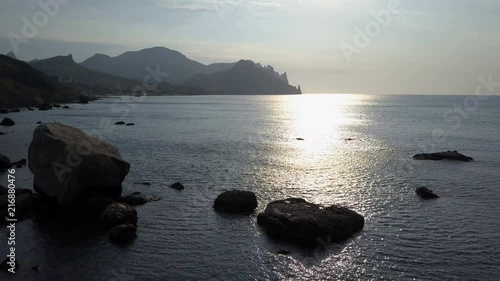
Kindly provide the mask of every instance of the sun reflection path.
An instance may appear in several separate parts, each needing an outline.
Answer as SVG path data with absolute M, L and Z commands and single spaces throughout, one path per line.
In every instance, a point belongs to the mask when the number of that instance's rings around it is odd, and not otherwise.
M 300 138 L 304 141 L 293 142 L 301 162 L 315 162 L 320 161 L 335 152 L 336 146 L 344 142 L 346 138 L 349 138 L 348 125 L 352 124 L 355 120 L 348 116 L 348 107 L 361 98 L 359 96 L 351 95 L 302 95 L 289 100 L 287 108 L 290 112 L 291 120 L 289 120 L 289 138 L 294 139 Z

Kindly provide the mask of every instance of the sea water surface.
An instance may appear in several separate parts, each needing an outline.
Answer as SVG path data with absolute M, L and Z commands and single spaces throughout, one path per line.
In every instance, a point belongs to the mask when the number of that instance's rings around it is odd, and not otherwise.
M 107 235 L 78 236 L 72 232 L 50 231 L 28 220 L 17 225 L 17 257 L 21 265 L 15 276 L 1 275 L 0 280 L 107 280 L 120 281 L 145 280 L 498 280 L 500 273 L 500 132 L 500 97 L 490 97 L 473 105 L 463 96 L 378 96 L 356 95 L 305 95 L 301 96 L 201 96 L 179 97 L 109 98 L 86 105 L 72 104 L 68 110 L 36 111 L 8 114 L 17 124 L 13 127 L 0 129 L 8 135 L 0 136 L 1 152 L 14 160 L 26 158 L 36 121 L 64 123 L 98 135 L 119 149 L 124 159 L 131 163 L 131 170 L 124 183 L 124 194 L 135 191 L 160 196 L 162 200 L 137 207 L 139 217 L 138 239 L 129 247 L 119 247 L 109 242 Z M 366 220 L 364 230 L 345 242 L 333 244 L 321 240 L 316 248 L 306 249 L 270 239 L 256 223 L 256 215 L 246 216 L 219 215 L 212 210 L 213 201 L 220 192 L 234 188 L 255 191 L 259 201 L 258 214 L 269 201 L 291 197 L 301 197 L 315 203 L 344 205 L 364 215 Z M 413 161 L 412 154 L 455 149 L 478 160 L 470 163 Z M 430 201 L 419 200 L 413 189 L 423 185 L 433 189 L 442 198 Z M 28 188 L 32 187 L 32 176 L 27 167 L 18 170 L 17 187 Z M 7 253 L 7 230 L 2 230 L 0 236 L 0 253 Z M 166 187 L 177 180 L 187 188 L 181 192 Z M 130 127 L 112 125 L 120 120 L 136 123 Z M 288 248 L 292 253 L 287 256 L 275 254 L 281 248 Z M 34 272 L 29 268 L 38 264 L 42 272 Z M 6 175 L 2 174 L 0 184 L 6 185 Z M 143 186 L 140 182 L 150 182 L 152 186 Z

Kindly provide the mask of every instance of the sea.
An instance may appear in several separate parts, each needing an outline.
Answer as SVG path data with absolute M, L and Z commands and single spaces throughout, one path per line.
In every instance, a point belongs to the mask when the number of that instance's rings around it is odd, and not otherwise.
M 307 94 L 299 96 L 212 96 L 110 97 L 87 104 L 69 104 L 70 108 L 47 111 L 26 111 L 0 116 L 12 118 L 17 124 L 12 127 L 0 127 L 0 152 L 14 161 L 28 157 L 28 148 L 38 121 L 63 123 L 78 128 L 115 146 L 132 167 L 123 184 L 124 193 L 141 192 L 162 199 L 136 208 L 139 216 L 138 239 L 130 246 L 120 247 L 110 242 L 106 234 L 82 235 L 81 229 L 45 228 L 28 219 L 18 223 L 16 229 L 16 256 L 20 264 L 16 274 L 0 274 L 0 280 L 137 281 L 150 280 L 493 280 L 500 279 L 500 96 L 437 96 Z M 346 206 L 365 216 L 365 228 L 344 243 L 319 240 L 316 247 L 300 247 L 270 238 L 256 222 L 256 217 L 271 201 L 298 196 L 316 204 Z M 247 190 L 256 193 L 259 205 L 254 215 L 227 215 L 215 213 L 211 205 L 219 193 L 233 189 Z M 454 150 L 474 158 L 475 162 L 417 161 L 412 159 L 413 154 Z M 17 188 L 33 188 L 33 174 L 25 167 L 17 170 Z M 439 195 L 440 199 L 424 201 L 415 194 L 415 188 L 425 185 Z M 7 255 L 8 231 L 0 231 L 0 261 Z M 186 188 L 182 192 L 167 187 L 174 182 L 182 182 Z M 136 126 L 116 126 L 117 121 L 132 123 Z M 284 248 L 290 250 L 290 255 L 281 255 L 276 252 Z M 0 178 L 0 184 L 7 185 L 5 172 Z M 32 266 L 39 266 L 40 272 L 32 270 Z

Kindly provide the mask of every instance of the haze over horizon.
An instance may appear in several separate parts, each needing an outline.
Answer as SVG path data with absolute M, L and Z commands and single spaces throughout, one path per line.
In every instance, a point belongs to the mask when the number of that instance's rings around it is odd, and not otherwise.
M 415 1 L 309 0 L 198 0 L 96 1 L 61 0 L 60 10 L 49 18 L 47 24 L 40 27 L 35 37 L 20 45 L 16 56 L 24 60 L 41 59 L 55 56 L 72 54 L 78 63 L 99 52 L 114 57 L 124 52 L 159 46 L 179 51 L 191 59 L 207 64 L 219 62 L 234 62 L 244 58 L 271 65 L 279 72 L 287 72 L 291 85 L 301 85 L 306 92 L 397 94 L 472 94 L 478 83 L 478 77 L 492 74 L 496 81 L 500 81 L 499 59 L 500 55 L 500 39 L 495 31 L 500 25 L 500 1 L 474 0 Z M 13 51 L 8 34 L 21 35 L 25 18 L 32 22 L 33 15 L 43 10 L 38 2 L 47 3 L 51 0 L 7 0 L 0 2 L 0 53 L 4 54 Z M 375 14 L 385 16 L 388 12 L 391 18 L 379 25 L 380 29 L 365 46 L 356 45 L 357 29 L 365 31 L 367 26 L 375 22 Z M 355 46 L 358 50 L 347 59 L 342 46 Z M 389 13 L 389 7 L 397 4 L 397 13 Z

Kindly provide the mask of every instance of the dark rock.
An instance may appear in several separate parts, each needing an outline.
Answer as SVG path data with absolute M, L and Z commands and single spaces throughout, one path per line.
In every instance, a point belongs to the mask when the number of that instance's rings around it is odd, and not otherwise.
M 6 258 L 6 259 L 1 262 L 3 263 L 0 263 L 0 271 L 8 272 L 9 269 L 12 268 L 9 261 L 9 258 Z M 21 265 L 17 262 L 17 258 L 15 262 L 15 267 L 16 273 Z
M 176 189 L 179 190 L 183 190 L 185 187 L 179 182 L 177 182 L 175 183 L 171 185 L 170 184 L 170 188 Z
M 81 213 L 82 213 L 87 217 L 98 217 L 107 209 L 109 205 L 117 203 L 116 201 L 106 197 L 102 196 L 91 196 L 88 198 L 86 198 L 80 201 L 79 204 L 78 208 Z
M 303 138 L 296 138 L 296 140 L 302 141 L 306 140 Z
M 151 183 L 149 182 L 141 182 L 143 183 L 139 183 L 145 186 L 151 186 Z
M 29 112 L 30 111 L 34 111 L 35 109 L 31 107 L 28 107 Z
M 1 114 L 5 114 L 9 113 L 9 110 L 5 109 L 6 108 L 1 108 L 0 111 Z
M 10 112 L 13 113 L 17 113 L 21 112 L 21 110 L 17 108 L 15 109 L 11 109 Z
M 347 141 L 353 141 L 355 139 L 349 138 L 344 139 Z
M 40 272 L 41 271 L 41 267 L 39 266 L 33 266 L 31 269 L 36 272 Z
M 25 159 L 21 159 L 21 160 L 14 162 L 12 162 L 12 165 L 17 167 L 19 168 L 25 166 L 27 164 L 27 160 Z
M 134 241 L 137 237 L 137 227 L 131 224 L 123 224 L 113 227 L 109 232 L 109 239 L 113 242 L 119 244 L 129 244 Z
M 437 195 L 431 190 L 426 187 L 420 187 L 415 190 L 416 194 L 422 198 L 423 199 L 435 199 L 440 197 Z
M 0 123 L 0 125 L 5 126 L 14 126 L 15 124 L 15 123 L 12 119 L 8 118 L 4 118 Z
M 258 204 L 256 196 L 253 192 L 247 191 L 232 190 L 224 192 L 218 196 L 214 202 L 213 208 L 218 212 L 233 213 L 252 213 L 257 208 Z
M 38 121 L 37 124 L 42 124 L 42 122 L 40 121 Z
M 138 220 L 137 216 L 137 212 L 130 206 L 126 204 L 122 203 L 115 203 L 108 206 L 101 216 L 101 220 L 102 224 L 105 229 L 110 229 L 116 226 L 124 224 L 131 224 L 136 226 Z
M 444 160 L 461 161 L 465 162 L 474 161 L 474 159 L 472 158 L 459 153 L 455 150 L 456 151 L 450 151 L 434 153 L 426 153 L 414 155 L 413 158 L 415 160 L 434 160 L 432 161 Z
M 68 106 L 64 106 L 61 108 L 66 109 L 70 109 L 70 107 Z
M 4 155 L 0 154 L 0 171 L 3 170 L 5 170 L 11 168 L 13 166 L 9 158 Z
M 118 199 L 118 202 L 127 204 L 133 206 L 143 205 L 149 202 L 157 201 L 161 200 L 159 198 L 142 194 L 141 192 L 135 192 L 125 196 L 123 196 Z
M 5 135 L 5 133 L 1 132 L 0 131 L 0 135 Z
M 50 104 L 48 103 L 44 103 L 40 105 L 39 104 L 38 109 L 41 111 L 45 111 L 50 110 L 54 107 Z
M 90 97 L 84 95 L 80 95 L 79 100 L 80 103 L 83 104 L 88 104 L 90 100 Z
M 126 126 L 134 126 L 136 124 L 132 123 L 127 123 Z
M 269 203 L 264 212 L 259 214 L 257 220 L 258 224 L 266 228 L 267 234 L 278 239 L 286 240 L 300 244 L 313 245 L 322 240 L 334 242 L 346 240 L 354 234 L 362 229 L 364 225 L 364 218 L 359 214 L 347 208 L 334 205 L 327 207 L 311 203 L 299 198 L 288 198 L 290 199 L 276 201 Z
M 54 104 L 53 107 L 56 108 L 61 108 L 61 105 L 57 104 Z
M 289 255 L 291 252 L 287 249 L 281 249 L 277 251 L 278 254 L 285 255 Z
M 123 121 L 119 121 L 114 124 L 116 125 L 123 125 L 127 124 Z
M 131 165 L 123 159 L 118 150 L 110 144 L 87 135 L 80 130 L 66 125 L 55 123 L 45 123 L 36 128 L 29 148 L 28 159 L 28 167 L 34 175 L 34 188 L 43 198 L 56 200 L 59 205 L 69 205 L 79 196 L 88 192 L 96 193 L 112 199 L 118 198 L 122 191 L 122 183 L 129 171 Z M 70 156 L 72 162 L 67 163 Z M 75 166 L 75 159 L 79 160 Z

